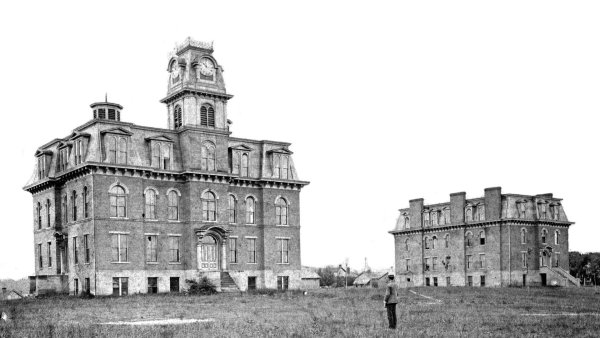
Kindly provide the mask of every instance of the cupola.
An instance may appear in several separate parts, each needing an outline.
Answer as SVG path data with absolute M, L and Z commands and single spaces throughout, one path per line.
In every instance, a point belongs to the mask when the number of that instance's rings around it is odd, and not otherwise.
M 108 102 L 105 99 L 105 102 L 97 102 L 90 105 L 93 110 L 93 119 L 103 119 L 116 121 L 120 121 L 120 113 L 123 108 L 120 104 Z

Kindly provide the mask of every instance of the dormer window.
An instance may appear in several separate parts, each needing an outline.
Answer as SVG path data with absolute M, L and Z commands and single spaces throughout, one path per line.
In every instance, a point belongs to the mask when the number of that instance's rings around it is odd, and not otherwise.
M 538 205 L 538 209 L 539 219 L 547 219 L 547 203 L 544 201 L 539 201 L 537 205 Z
M 517 201 L 516 204 L 518 212 L 518 218 L 519 218 L 523 219 L 526 218 L 526 211 L 527 201 L 525 200 L 519 200 L 521 201 Z
M 65 147 L 59 149 L 58 156 L 58 171 L 63 171 L 67 169 L 68 167 L 69 148 L 67 146 L 63 146 Z
M 153 142 L 151 152 L 152 150 L 152 167 L 165 170 L 171 170 L 171 153 L 172 145 L 167 143 L 159 142 Z
M 273 162 L 274 164 L 274 175 L 279 178 L 286 179 L 288 178 L 289 162 L 289 158 L 287 155 L 279 154 L 274 154 Z
M 476 219 L 474 220 L 478 220 L 482 221 L 485 220 L 485 205 L 483 204 L 478 204 L 477 206 L 476 213 L 477 211 Z
M 213 107 L 209 104 L 205 104 L 201 106 L 200 116 L 201 114 L 201 126 L 215 127 L 215 112 Z
M 551 204 L 550 207 L 550 212 L 552 220 L 559 220 L 560 218 L 560 212 L 559 214 L 560 208 L 560 204 Z
M 42 155 L 38 157 L 38 179 L 41 179 L 46 178 L 47 175 L 46 170 L 46 159 L 45 155 Z
M 206 142 L 202 145 L 201 152 L 201 168 L 202 170 L 211 171 L 215 171 L 215 164 L 216 160 L 215 155 L 215 147 L 212 143 L 208 142 Z
M 103 134 L 104 162 L 116 164 L 127 164 L 128 160 L 128 140 L 132 133 L 125 129 L 120 127 L 110 129 L 101 131 L 101 134 Z
M 75 140 L 74 145 L 75 155 L 74 157 L 75 161 L 75 165 L 82 163 L 83 155 L 82 157 L 83 147 L 83 140 L 81 139 L 77 139 L 79 140 Z

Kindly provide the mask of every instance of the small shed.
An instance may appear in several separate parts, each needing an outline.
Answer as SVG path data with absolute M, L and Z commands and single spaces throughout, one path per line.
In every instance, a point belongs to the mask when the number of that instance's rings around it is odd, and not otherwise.
M 314 271 L 310 269 L 302 268 L 301 273 L 301 288 L 304 289 L 318 289 L 320 285 L 320 276 Z
M 355 280 L 353 284 L 357 287 L 369 287 L 376 288 L 386 286 L 387 280 L 388 272 L 382 273 L 364 272 L 358 276 Z

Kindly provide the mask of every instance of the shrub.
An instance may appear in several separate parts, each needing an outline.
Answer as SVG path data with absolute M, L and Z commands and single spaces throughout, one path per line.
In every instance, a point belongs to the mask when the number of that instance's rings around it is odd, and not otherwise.
M 194 280 L 186 280 L 186 282 L 189 286 L 188 293 L 194 295 L 211 295 L 217 293 L 217 289 L 215 285 L 208 277 L 204 276 L 198 282 Z

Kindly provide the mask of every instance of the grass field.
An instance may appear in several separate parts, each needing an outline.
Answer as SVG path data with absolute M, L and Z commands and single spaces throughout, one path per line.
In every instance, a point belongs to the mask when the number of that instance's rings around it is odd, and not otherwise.
M 223 337 L 261 336 L 359 336 L 363 337 L 386 336 L 465 336 L 474 337 L 489 336 L 598 337 L 600 333 L 600 295 L 592 289 L 533 288 L 529 290 L 518 288 L 442 288 L 426 287 L 400 291 L 400 302 L 398 306 L 399 328 L 395 331 L 387 329 L 387 320 L 383 303 L 382 289 L 334 289 L 309 291 L 307 295 L 297 292 L 261 294 L 220 294 L 212 296 L 160 295 L 135 295 L 121 298 L 105 297 L 86 299 L 66 297 L 0 302 L 0 310 L 9 313 L 10 321 L 0 324 L 0 337 L 113 337 L 118 336 L 141 337 L 163 337 L 212 336 Z M 137 326 L 100 324 L 108 322 L 148 320 L 165 318 L 188 319 L 215 319 L 211 322 L 176 325 L 151 325 Z

